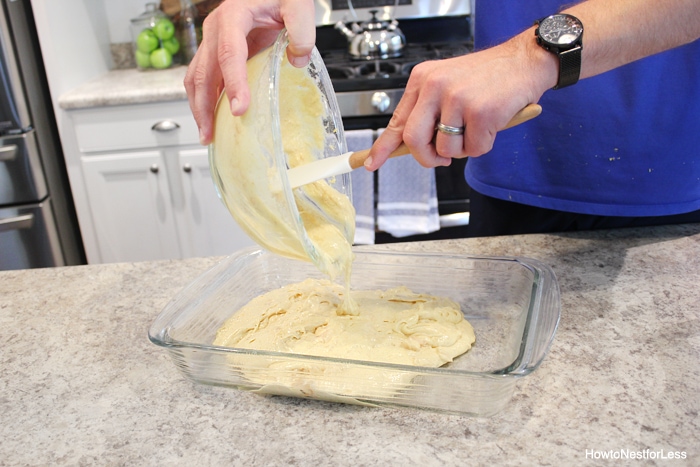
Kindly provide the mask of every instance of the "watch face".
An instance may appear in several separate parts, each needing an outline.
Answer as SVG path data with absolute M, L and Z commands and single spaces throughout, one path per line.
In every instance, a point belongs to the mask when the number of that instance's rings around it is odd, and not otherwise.
M 539 25 L 539 34 L 542 39 L 550 44 L 559 45 L 566 45 L 575 43 L 583 32 L 583 27 L 580 21 L 571 15 L 561 14 L 550 16 L 542 20 Z

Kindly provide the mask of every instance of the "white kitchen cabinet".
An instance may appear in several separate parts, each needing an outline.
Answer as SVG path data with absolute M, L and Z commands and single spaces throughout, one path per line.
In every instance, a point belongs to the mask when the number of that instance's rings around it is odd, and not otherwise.
M 198 145 L 197 132 L 186 101 L 78 109 L 69 111 L 74 128 L 79 155 L 80 180 L 71 179 L 83 237 L 92 240 L 84 242 L 89 262 L 113 262 L 184 258 L 199 256 L 226 255 L 254 243 L 237 225 L 217 195 L 209 170 L 207 149 Z
M 102 155 L 83 158 L 83 171 L 94 225 L 103 262 L 153 260 L 181 257 L 173 209 L 170 201 L 171 197 L 163 153 L 156 151 L 150 152 Z

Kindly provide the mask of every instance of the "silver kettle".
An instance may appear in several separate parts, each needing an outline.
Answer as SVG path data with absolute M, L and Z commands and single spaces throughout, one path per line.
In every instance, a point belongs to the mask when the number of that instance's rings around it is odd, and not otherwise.
M 334 27 L 349 39 L 349 53 L 353 59 L 362 60 L 387 59 L 401 56 L 406 40 L 395 19 L 388 21 L 379 20 L 376 16 L 379 10 L 371 10 L 372 19 L 359 24 L 353 22 L 350 29 L 340 20 Z

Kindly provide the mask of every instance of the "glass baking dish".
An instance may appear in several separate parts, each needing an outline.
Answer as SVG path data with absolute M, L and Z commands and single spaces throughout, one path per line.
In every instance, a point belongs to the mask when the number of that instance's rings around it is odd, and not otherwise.
M 554 337 L 560 316 L 560 294 L 554 272 L 541 262 L 527 258 L 485 257 L 429 252 L 412 253 L 380 251 L 358 247 L 353 264 L 351 289 L 386 289 L 403 285 L 414 291 L 449 297 L 460 304 L 465 317 L 474 327 L 476 341 L 471 350 L 440 368 L 431 368 L 212 346 L 216 332 L 227 319 L 250 300 L 269 291 L 310 277 L 325 278 L 312 264 L 289 259 L 258 249 L 247 249 L 228 257 L 188 285 L 164 308 L 148 332 L 152 342 L 167 349 L 177 367 L 187 378 L 200 383 L 234 387 L 255 392 L 376 406 L 404 406 L 478 416 L 491 416 L 504 408 L 512 396 L 517 378 L 530 374 L 543 360 Z M 309 365 L 323 368 L 323 376 L 309 375 Z

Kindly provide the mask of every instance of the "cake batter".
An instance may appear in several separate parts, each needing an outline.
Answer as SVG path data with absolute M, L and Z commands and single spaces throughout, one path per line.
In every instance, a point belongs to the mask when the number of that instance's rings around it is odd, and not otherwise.
M 270 292 L 253 299 L 224 323 L 217 333 L 214 345 L 229 347 L 424 367 L 439 367 L 470 349 L 475 339 L 473 328 L 464 318 L 458 304 L 447 298 L 412 292 L 405 287 L 383 290 L 352 291 L 358 312 L 355 316 L 339 313 L 345 291 L 344 287 L 326 280 L 308 279 Z M 289 360 L 259 357 L 251 361 L 252 368 L 237 356 L 231 356 L 240 364 L 247 378 L 260 385 L 277 385 L 312 393 L 333 394 L 351 397 L 371 394 L 373 390 L 393 390 L 410 383 L 415 373 L 357 366 L 340 367 L 319 361 Z

